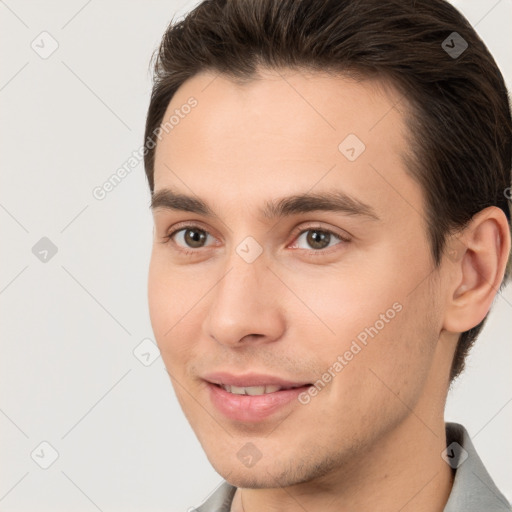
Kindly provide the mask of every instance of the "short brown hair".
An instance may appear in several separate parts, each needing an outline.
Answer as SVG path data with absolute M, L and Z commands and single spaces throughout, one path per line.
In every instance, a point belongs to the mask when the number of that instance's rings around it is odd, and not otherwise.
M 145 135 L 145 169 L 152 194 L 154 190 L 154 165 L 155 143 L 149 145 L 175 92 L 181 84 L 202 70 L 222 73 L 236 80 L 249 80 L 257 76 L 258 67 L 337 72 L 385 79 L 391 82 L 411 107 L 411 113 L 406 120 L 410 131 L 411 149 L 407 161 L 408 172 L 421 186 L 426 198 L 426 218 L 433 260 L 438 266 L 445 249 L 446 236 L 464 227 L 476 213 L 488 206 L 496 206 L 504 211 L 510 224 L 510 211 L 506 193 L 511 184 L 511 113 L 505 82 L 491 54 L 470 24 L 452 5 L 442 0 L 204 0 L 180 22 L 171 22 L 156 53 L 154 68 L 154 84 L 147 116 Z M 450 379 L 457 377 L 464 368 L 465 357 L 484 324 L 487 316 L 480 324 L 461 334 L 452 365 Z M 468 47 L 459 55 L 450 54 L 448 48 L 455 46 L 452 37 L 456 37 L 461 48 Z M 502 285 L 510 278 L 509 264 Z

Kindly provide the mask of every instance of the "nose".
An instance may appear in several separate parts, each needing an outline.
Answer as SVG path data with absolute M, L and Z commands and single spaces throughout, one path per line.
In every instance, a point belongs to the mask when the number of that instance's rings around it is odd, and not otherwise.
M 225 272 L 213 290 L 210 296 L 211 303 L 203 326 L 206 335 L 221 344 L 232 347 L 239 347 L 257 343 L 262 344 L 270 343 L 281 338 L 285 327 L 284 305 L 280 301 L 282 284 L 268 267 L 266 258 L 262 255 L 252 263 L 248 263 L 235 252 L 227 263 Z

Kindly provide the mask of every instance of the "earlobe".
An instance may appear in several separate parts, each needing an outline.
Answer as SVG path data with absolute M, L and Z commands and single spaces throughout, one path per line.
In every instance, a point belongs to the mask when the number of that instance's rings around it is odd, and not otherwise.
M 444 326 L 447 331 L 456 332 L 464 332 L 479 324 L 486 316 L 498 291 L 504 276 L 510 250 L 510 230 L 506 216 L 501 209 L 494 207 L 489 207 L 476 214 L 466 228 L 460 233 L 451 237 L 448 241 L 447 255 L 443 264 L 447 265 L 448 276 L 453 276 L 452 283 L 447 291 L 448 295 Z

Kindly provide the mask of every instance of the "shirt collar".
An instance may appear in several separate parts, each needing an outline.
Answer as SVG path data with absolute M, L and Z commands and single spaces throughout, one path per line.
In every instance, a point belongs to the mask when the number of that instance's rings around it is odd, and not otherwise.
M 483 511 L 502 512 L 511 512 L 511 507 L 504 496 L 495 485 L 477 453 L 467 431 L 462 425 L 455 423 L 446 423 L 447 450 L 443 453 L 443 457 L 455 471 L 452 489 L 443 512 L 478 512 Z

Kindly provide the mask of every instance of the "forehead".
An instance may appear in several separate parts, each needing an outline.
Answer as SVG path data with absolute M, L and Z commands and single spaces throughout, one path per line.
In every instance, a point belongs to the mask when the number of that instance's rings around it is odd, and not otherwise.
M 215 194 L 234 201 L 284 193 L 303 192 L 317 186 L 327 187 L 342 184 L 348 194 L 362 193 L 370 200 L 382 194 L 381 202 L 390 204 L 397 199 L 393 183 L 406 194 L 414 185 L 405 172 L 402 155 L 407 152 L 404 102 L 399 93 L 387 84 L 373 80 L 357 80 L 342 76 L 286 70 L 265 70 L 255 79 L 243 83 L 235 82 L 225 75 L 203 72 L 186 81 L 176 92 L 165 113 L 162 124 L 174 115 L 173 127 L 158 142 L 155 158 L 155 191 L 170 186 L 205 197 Z M 196 103 L 193 109 L 184 108 L 192 97 Z

